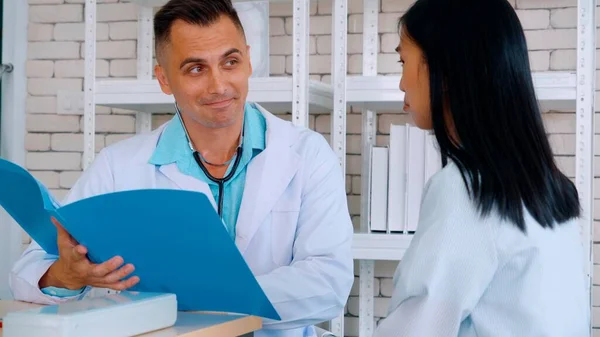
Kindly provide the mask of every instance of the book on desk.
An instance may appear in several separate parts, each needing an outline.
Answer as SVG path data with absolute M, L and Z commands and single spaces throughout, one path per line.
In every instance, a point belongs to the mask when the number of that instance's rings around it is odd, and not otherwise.
M 255 316 L 242 315 L 177 312 L 174 294 L 140 293 L 125 291 L 119 294 L 97 297 L 88 297 L 81 301 L 69 302 L 58 305 L 47 306 L 15 301 L 0 300 L 0 317 L 6 317 L 5 329 L 0 328 L 0 337 L 71 337 L 80 336 L 93 337 L 116 336 L 138 336 L 149 337 L 202 336 L 235 337 L 251 333 L 262 328 L 261 319 Z

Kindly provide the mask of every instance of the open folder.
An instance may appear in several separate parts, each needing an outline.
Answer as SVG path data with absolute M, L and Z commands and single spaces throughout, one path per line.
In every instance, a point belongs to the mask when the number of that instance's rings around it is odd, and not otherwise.
M 51 216 L 55 217 L 78 242 L 88 248 L 88 257 L 94 263 L 101 263 L 117 255 L 122 256 L 126 263 L 132 263 L 135 267 L 134 275 L 140 276 L 140 282 L 130 290 L 138 291 L 176 293 L 179 310 L 209 311 L 245 314 L 280 320 L 278 314 L 264 293 L 227 231 L 207 196 L 202 193 L 182 190 L 150 189 L 115 192 L 87 198 L 62 206 L 54 199 L 45 186 L 23 168 L 11 162 L 0 158 L 0 204 L 27 233 L 49 254 L 58 255 L 56 227 L 51 222 Z

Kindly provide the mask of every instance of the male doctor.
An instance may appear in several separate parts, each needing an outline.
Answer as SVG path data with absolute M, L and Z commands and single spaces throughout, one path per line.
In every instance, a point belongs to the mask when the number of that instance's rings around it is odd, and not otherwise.
M 154 21 L 157 61 L 155 73 L 163 92 L 175 96 L 179 113 L 167 123 L 151 133 L 138 135 L 103 149 L 70 191 L 66 203 L 108 192 L 148 188 L 168 188 L 192 190 L 207 193 L 220 214 L 227 229 L 261 286 L 283 321 L 264 321 L 264 328 L 256 336 L 314 336 L 313 324 L 329 320 L 342 313 L 354 279 L 351 251 L 352 226 L 347 207 L 344 177 L 333 151 L 322 136 L 308 129 L 295 126 L 274 116 L 257 105 L 246 102 L 251 67 L 249 53 L 241 23 L 229 0 L 170 0 L 156 15 Z M 134 267 L 118 256 L 96 266 L 86 258 L 86 248 L 74 241 L 56 222 L 60 256 L 49 255 L 34 241 L 16 264 L 10 275 L 11 288 L 17 300 L 50 304 L 81 298 L 93 287 L 120 290 L 128 289 L 140 280 L 132 274 Z

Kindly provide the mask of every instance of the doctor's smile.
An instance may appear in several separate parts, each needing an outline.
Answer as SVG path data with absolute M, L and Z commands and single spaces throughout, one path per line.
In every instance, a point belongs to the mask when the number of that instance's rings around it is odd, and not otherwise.
M 229 99 L 218 100 L 216 101 L 203 104 L 207 106 L 208 106 L 214 109 L 220 109 L 229 107 L 234 101 L 233 97 Z

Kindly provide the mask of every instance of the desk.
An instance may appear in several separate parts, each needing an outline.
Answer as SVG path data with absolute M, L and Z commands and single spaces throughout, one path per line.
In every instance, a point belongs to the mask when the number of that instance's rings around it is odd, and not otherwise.
M 220 314 L 192 313 L 188 312 L 179 312 L 177 318 L 176 324 L 172 327 L 144 334 L 139 336 L 146 337 L 173 337 L 177 336 L 186 337 L 235 337 L 251 333 L 262 328 L 262 319 L 252 316 L 239 316 Z M 0 317 L 4 317 L 9 312 L 17 311 L 32 308 L 39 307 L 40 305 L 22 302 L 0 300 Z M 0 327 L 0 337 L 2 337 L 2 330 Z

